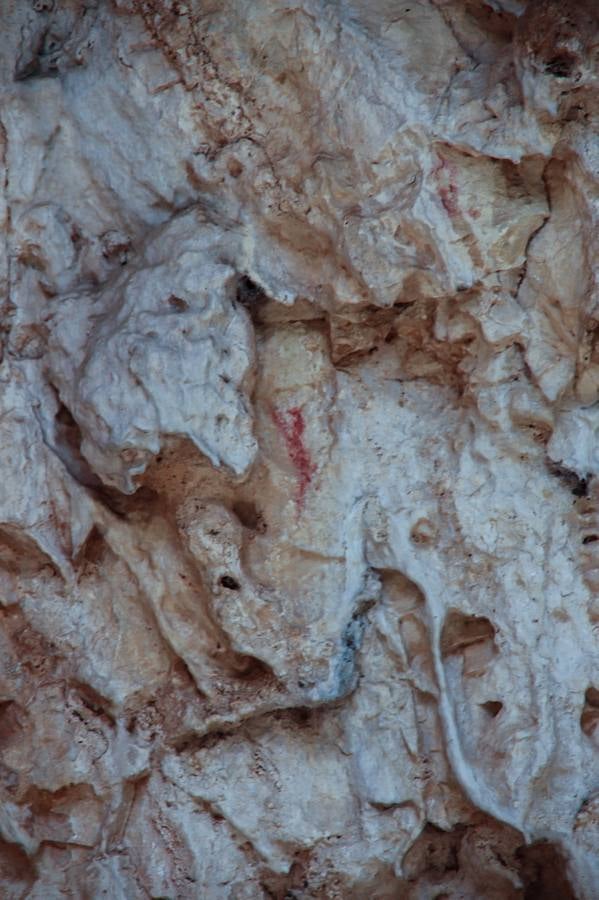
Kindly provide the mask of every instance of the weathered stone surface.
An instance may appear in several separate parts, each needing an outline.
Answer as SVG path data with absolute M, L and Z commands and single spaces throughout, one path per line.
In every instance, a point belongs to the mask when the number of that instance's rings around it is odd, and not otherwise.
M 7 898 L 356 898 L 595 898 L 599 896 L 599 469 L 598 230 L 599 9 L 593 0 L 333 0 L 208 0 L 4 0 L 0 54 L 0 389 L 0 893 Z

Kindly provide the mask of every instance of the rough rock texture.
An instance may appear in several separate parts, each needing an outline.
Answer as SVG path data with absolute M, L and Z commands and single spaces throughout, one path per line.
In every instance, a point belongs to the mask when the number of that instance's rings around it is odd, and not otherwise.
M 599 17 L 597 0 L 58 0 L 2 0 L 0 7 L 1 362 L 0 367 L 0 893 L 5 899 L 405 899 L 599 898 Z

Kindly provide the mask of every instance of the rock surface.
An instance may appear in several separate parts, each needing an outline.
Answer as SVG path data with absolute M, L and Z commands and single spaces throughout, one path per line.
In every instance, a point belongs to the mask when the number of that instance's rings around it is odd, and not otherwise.
M 594 0 L 184 0 L 3 0 L 0 57 L 0 275 L 2 302 L 0 382 L 0 882 L 4 898 L 361 899 L 598 898 L 599 874 L 599 8 Z

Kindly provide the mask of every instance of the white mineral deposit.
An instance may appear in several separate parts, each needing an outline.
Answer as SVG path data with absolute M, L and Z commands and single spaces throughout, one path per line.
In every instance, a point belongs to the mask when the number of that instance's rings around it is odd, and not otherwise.
M 599 900 L 599 1 L 583 0 L 0 0 L 0 897 L 15 900 Z

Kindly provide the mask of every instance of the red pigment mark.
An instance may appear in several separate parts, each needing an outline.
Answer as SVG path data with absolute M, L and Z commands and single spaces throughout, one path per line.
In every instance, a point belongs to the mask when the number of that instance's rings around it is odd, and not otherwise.
M 480 217 L 481 213 L 481 211 L 475 208 L 470 208 L 468 211 L 471 217 L 476 219 Z
M 303 442 L 305 427 L 304 417 L 300 407 L 289 408 L 286 412 L 282 412 L 273 406 L 271 410 L 272 419 L 284 437 L 285 442 L 289 456 L 298 473 L 298 483 L 296 495 L 296 502 L 298 511 L 303 508 L 305 493 L 317 469 L 316 465 L 311 460 L 310 455 Z
M 457 202 L 457 189 L 454 184 L 450 183 L 448 187 L 439 187 L 439 196 L 444 207 L 448 214 L 452 217 L 459 213 L 459 208 Z
M 459 214 L 458 195 L 458 190 L 454 179 L 457 173 L 456 166 L 442 159 L 438 163 L 433 170 L 433 174 L 440 183 L 438 191 L 442 204 L 449 216 L 453 217 Z

